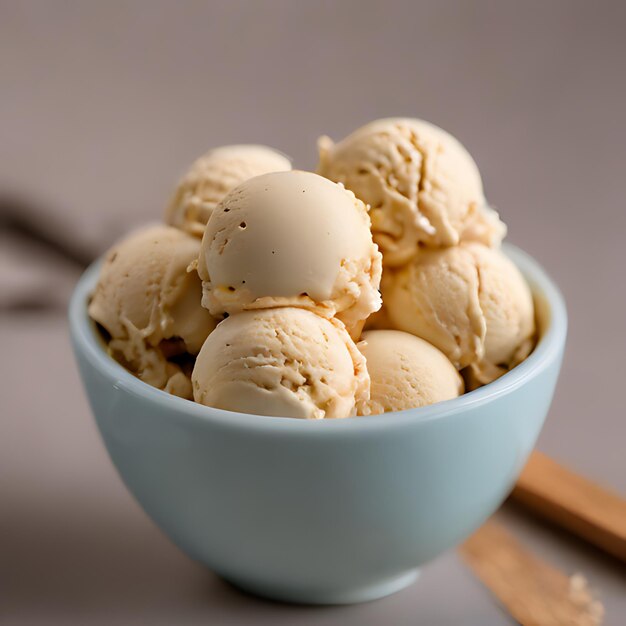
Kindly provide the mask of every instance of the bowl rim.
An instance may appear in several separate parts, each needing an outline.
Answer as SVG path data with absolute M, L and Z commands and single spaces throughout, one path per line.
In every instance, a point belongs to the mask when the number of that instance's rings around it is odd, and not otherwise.
M 80 354 L 116 388 L 171 410 L 171 417 L 178 420 L 182 417 L 194 421 L 217 423 L 230 428 L 243 428 L 247 430 L 298 432 L 305 428 L 311 433 L 337 432 L 337 429 L 350 431 L 374 428 L 388 428 L 409 423 L 428 422 L 454 416 L 492 401 L 518 388 L 545 369 L 560 353 L 564 346 L 567 333 L 567 313 L 564 299 L 559 289 L 539 263 L 523 250 L 507 242 L 503 244 L 503 251 L 518 267 L 527 280 L 536 298 L 539 294 L 548 305 L 548 325 L 533 352 L 520 364 L 495 381 L 456 398 L 425 406 L 381 415 L 361 416 L 357 418 L 307 420 L 233 412 L 206 406 L 170 394 L 144 382 L 129 372 L 105 351 L 94 324 L 87 314 L 87 301 L 97 282 L 102 257 L 93 262 L 85 271 L 76 285 L 69 304 L 69 327 L 75 352 Z

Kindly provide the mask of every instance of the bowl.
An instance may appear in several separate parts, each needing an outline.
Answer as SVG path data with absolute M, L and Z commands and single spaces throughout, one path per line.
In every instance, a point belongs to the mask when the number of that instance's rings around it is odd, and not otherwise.
M 541 331 L 537 349 L 521 364 L 493 383 L 455 399 L 420 408 L 378 416 L 316 421 L 249 415 L 214 409 L 166 394 L 138 380 L 109 356 L 87 312 L 87 301 L 97 281 L 98 263 L 90 267 L 81 278 L 72 297 L 69 316 L 72 341 L 82 380 L 108 453 L 128 489 L 155 523 L 187 554 L 243 590 L 284 601 L 327 604 L 360 602 L 384 596 L 411 584 L 422 565 L 466 538 L 498 508 L 510 491 L 536 441 L 553 397 L 566 339 L 567 316 L 564 301 L 552 281 L 531 257 L 510 245 L 504 249 L 525 275 L 534 293 Z

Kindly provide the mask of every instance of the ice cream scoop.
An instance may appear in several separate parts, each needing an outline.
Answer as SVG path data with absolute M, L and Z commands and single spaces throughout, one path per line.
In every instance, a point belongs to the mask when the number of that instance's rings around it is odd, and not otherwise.
M 398 271 L 389 274 L 383 284 L 383 296 L 390 321 L 395 328 L 409 332 L 425 339 L 441 350 L 457 368 L 470 367 L 476 380 L 484 384 L 493 380 L 525 358 L 533 347 L 535 331 L 533 299 L 529 288 L 516 266 L 499 250 L 474 243 L 466 243 L 455 247 L 421 251 L 413 261 Z
M 188 265 L 197 258 L 200 245 L 199 240 L 173 227 L 159 225 L 146 228 L 129 236 L 113 247 L 106 255 L 97 285 L 89 305 L 89 315 L 109 334 L 108 348 L 112 356 L 147 383 L 182 397 L 192 398 L 189 366 L 185 366 L 186 355 L 196 355 L 217 322 L 201 304 L 201 282 L 196 272 L 187 272 Z
M 369 414 L 377 414 L 419 407 L 456 397 L 463 393 L 464 385 L 462 378 L 449 360 L 442 352 L 426 341 L 406 332 L 394 330 L 372 330 L 364 333 L 358 347 L 366 358 L 368 372 L 371 380 L 370 399 L 368 406 Z
M 357 336 L 364 319 L 380 308 L 381 301 L 378 289 L 382 270 L 381 255 L 372 239 L 369 218 L 364 204 L 341 186 L 313 173 L 297 171 L 266 174 L 250 179 L 231 191 L 215 209 L 207 225 L 198 261 L 198 272 L 203 282 L 203 304 L 214 315 L 233 314 L 246 310 L 286 306 L 296 306 L 313 310 L 326 317 L 337 316 Z
M 425 121 L 407 118 L 388 118 L 369 123 L 336 144 L 326 136 L 319 140 L 320 161 L 317 172 L 332 180 L 342 183 L 369 206 L 375 240 L 383 253 L 385 266 L 400 266 L 415 255 L 420 244 L 433 247 L 457 245 L 460 241 L 469 240 L 497 246 L 506 233 L 506 228 L 486 202 L 480 175 L 474 160 L 460 142 L 447 132 Z
M 369 397 L 369 379 L 363 358 L 341 322 L 326 319 L 304 309 L 285 307 L 244 312 L 224 319 L 208 337 L 197 358 L 192 376 L 194 398 L 196 402 L 226 410 L 263 415 L 309 419 L 338 418 L 353 416 L 363 409 Z
M 260 145 L 232 145 L 220 147 L 210 151 L 195 161 L 179 183 L 175 193 L 166 210 L 165 217 L 166 222 L 196 236 L 202 237 L 205 226 L 216 204 L 233 188 L 242 182 L 252 177 L 269 172 L 291 170 L 290 160 L 282 154 L 268 147 Z

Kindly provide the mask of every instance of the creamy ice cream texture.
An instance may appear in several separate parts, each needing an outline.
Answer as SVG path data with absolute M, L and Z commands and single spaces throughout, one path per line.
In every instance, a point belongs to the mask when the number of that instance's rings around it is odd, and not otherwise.
M 443 353 L 426 341 L 411 334 L 395 330 L 372 330 L 364 333 L 358 347 L 366 358 L 368 371 L 371 381 L 370 400 L 367 406 L 369 414 L 377 414 L 419 407 L 454 398 L 463 393 L 464 389 L 463 380 L 453 365 Z
M 175 193 L 166 210 L 165 222 L 201 238 L 207 221 L 218 202 L 233 188 L 247 179 L 269 172 L 291 170 L 290 160 L 280 153 L 268 147 L 259 145 L 231 145 L 214 149 L 195 161 L 179 183 Z
M 223 320 L 207 339 L 197 358 L 192 376 L 194 399 L 199 403 L 226 410 L 263 415 L 312 419 L 350 417 L 362 411 L 369 397 L 369 378 L 363 357 L 341 323 L 323 318 L 312 312 L 304 309 L 285 307 L 243 312 Z
M 364 204 L 341 186 L 313 173 L 294 171 L 268 174 L 250 179 L 231 191 L 215 209 L 207 225 L 198 261 L 198 272 L 203 282 L 203 304 L 216 316 L 255 309 L 289 306 L 307 308 L 329 318 L 336 315 L 353 333 L 358 333 L 363 320 L 380 308 L 381 299 L 378 290 L 382 270 L 381 255 L 372 239 L 369 218 Z
M 196 272 L 187 272 L 188 265 L 197 258 L 200 246 L 199 240 L 175 228 L 167 226 L 153 226 L 132 234 L 113 247 L 106 255 L 97 286 L 89 305 L 89 315 L 104 328 L 110 336 L 108 348 L 112 355 L 145 382 L 179 396 L 191 399 L 192 393 L 189 371 L 174 359 L 187 353 L 193 355 L 198 353 L 204 341 L 217 322 L 201 304 L 201 282 Z
M 506 233 L 506 228 L 486 202 L 478 168 L 467 150 L 449 133 L 425 121 L 407 118 L 389 118 L 369 123 L 336 144 L 326 136 L 319 140 L 320 161 L 317 172 L 334 181 L 342 183 L 369 206 L 374 238 L 383 253 L 385 265 L 394 266 L 402 265 L 415 255 L 420 244 L 433 247 L 457 245 L 461 241 L 476 241 L 489 245 L 498 245 Z
M 491 381 L 521 362 L 534 346 L 535 328 L 532 294 L 518 270 L 498 249 L 507 229 L 485 200 L 480 174 L 471 156 L 455 138 L 436 126 L 413 118 L 387 118 L 367 124 L 336 144 L 326 137 L 320 138 L 319 174 L 292 170 L 289 160 L 271 148 L 251 144 L 218 147 L 196 161 L 181 181 L 164 217 L 169 226 L 153 226 L 130 236 L 108 252 L 88 312 L 105 330 L 109 352 L 125 367 L 151 385 L 210 406 L 244 412 L 315 419 L 402 410 L 454 397 L 464 391 L 461 373 L 469 390 Z M 372 396 L 369 401 L 369 377 L 363 353 L 368 360 L 372 378 Z M 362 355 L 355 345 L 365 326 Z
M 409 264 L 385 278 L 383 289 L 383 297 L 392 326 L 423 338 L 441 350 L 457 368 L 471 367 L 472 379 L 484 384 L 493 380 L 523 360 L 530 352 L 533 346 L 535 332 L 534 311 L 532 296 L 529 288 L 516 266 L 499 250 L 474 243 L 466 243 L 456 247 L 423 251 Z

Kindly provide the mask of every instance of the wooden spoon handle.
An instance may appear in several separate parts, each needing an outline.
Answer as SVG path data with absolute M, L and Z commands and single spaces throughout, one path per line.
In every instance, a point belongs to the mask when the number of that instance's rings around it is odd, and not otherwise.
M 461 555 L 477 576 L 499 601 L 516 621 L 525 626 L 597 626 L 602 623 L 604 612 L 602 605 L 591 594 L 583 577 L 579 575 L 570 577 L 529 552 L 499 524 L 490 520 L 461 545 L 459 549 Z
M 607 490 L 560 465 L 541 452 L 533 452 L 510 497 L 542 517 L 573 533 L 621 560 L 626 562 L 626 501 L 614 493 Z

